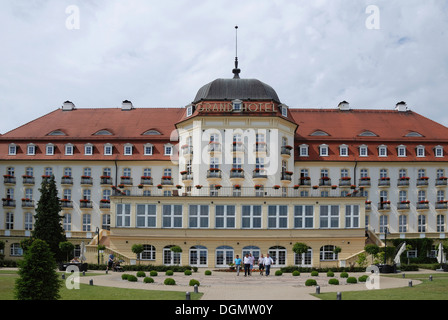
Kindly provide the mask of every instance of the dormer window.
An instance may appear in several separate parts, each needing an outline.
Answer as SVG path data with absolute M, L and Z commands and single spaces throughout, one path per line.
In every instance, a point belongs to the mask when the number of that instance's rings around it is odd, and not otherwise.
M 158 130 L 152 129 L 150 130 L 149 130 L 143 133 L 142 135 L 161 135 L 161 134 Z
M 232 101 L 232 110 L 235 112 L 241 112 L 242 110 L 242 101 L 240 100 L 236 100 Z
M 105 129 L 101 130 L 100 130 L 93 135 L 100 136 L 105 136 L 114 135 L 111 132 Z
M 8 150 L 8 155 L 16 155 L 17 151 L 17 146 L 14 144 L 10 144 Z
M 287 117 L 288 115 L 288 110 L 286 106 L 285 105 L 281 105 L 281 113 L 283 117 Z
M 419 146 L 417 146 L 416 151 L 417 157 L 425 157 L 425 147 L 421 145 Z
M 47 144 L 46 147 L 46 155 L 54 155 L 54 145 L 52 144 Z
M 109 144 L 105 144 L 104 147 L 104 155 L 112 155 L 113 151 L 113 145 L 108 143 Z
M 144 148 L 144 155 L 150 156 L 153 155 L 153 145 L 148 143 L 143 146 Z
M 399 157 L 406 157 L 406 147 L 404 145 L 400 145 L 399 147 L 398 145 L 397 152 Z
M 303 144 L 299 146 L 299 156 L 302 157 L 308 157 L 309 155 L 309 146 L 305 144 Z
M 359 136 L 364 137 L 377 137 L 377 135 L 371 131 L 367 130 L 365 131 L 360 134 L 359 135 Z
M 191 105 L 187 106 L 186 111 L 186 117 L 190 117 L 193 113 L 193 107 L 194 106 Z
M 348 155 L 348 146 L 346 145 L 341 145 L 339 148 L 340 152 L 340 156 L 345 157 L 349 156 Z
M 86 144 L 84 150 L 85 148 L 85 155 L 93 155 L 93 145 L 91 144 Z
M 384 145 L 382 145 L 378 147 L 378 153 L 379 157 L 387 157 L 387 147 Z
M 359 156 L 362 157 L 367 157 L 368 155 L 368 147 L 365 145 L 361 145 L 359 148 Z
M 164 155 L 173 155 L 173 146 L 170 144 L 168 144 L 164 146 Z
M 29 144 L 27 147 L 27 155 L 35 155 L 35 152 L 36 148 L 34 144 Z
M 124 155 L 125 155 L 129 156 L 133 154 L 133 145 L 131 144 L 125 144 L 124 147 Z
M 322 145 L 320 145 L 319 148 L 320 152 L 320 156 L 321 156 L 325 157 L 329 155 L 329 152 L 328 145 L 324 144 Z
M 329 136 L 329 134 L 321 130 L 317 130 L 313 132 L 310 136 Z
M 65 145 L 65 155 L 73 155 L 74 147 L 72 144 L 69 144 Z
M 436 146 L 434 149 L 435 158 L 436 157 L 443 157 L 444 155 L 443 147 L 441 146 Z

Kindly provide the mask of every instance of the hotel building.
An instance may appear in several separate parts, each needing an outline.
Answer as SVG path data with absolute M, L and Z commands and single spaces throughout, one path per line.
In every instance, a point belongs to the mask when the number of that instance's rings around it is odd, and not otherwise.
M 234 69 L 234 78 L 214 80 L 200 88 L 192 102 L 183 108 L 135 108 L 130 101 L 123 101 L 121 108 L 78 108 L 68 100 L 62 107 L 0 136 L 0 161 L 2 205 L 0 209 L 0 240 L 5 241 L 5 259 L 21 258 L 20 241 L 31 234 L 41 181 L 53 175 L 57 183 L 62 207 L 63 225 L 69 241 L 77 245 L 76 255 L 80 255 L 79 245 L 84 242 L 87 248 L 84 254 L 90 263 L 97 263 L 97 243 L 106 245 L 105 259 L 110 251 L 128 263 L 137 263 L 131 248 L 133 244 L 143 244 L 145 250 L 140 256 L 141 263 L 173 265 L 177 264 L 211 268 L 227 267 L 235 257 L 249 252 L 257 256 L 268 253 L 275 258 L 275 266 L 299 265 L 316 267 L 353 265 L 367 243 L 381 244 L 386 230 L 389 238 L 423 238 L 446 239 L 448 128 L 408 109 L 405 102 L 380 110 L 354 109 L 345 101 L 325 109 L 291 108 L 282 102 L 273 88 L 259 80 L 239 78 L 239 69 Z M 307 254 L 297 255 L 291 249 L 296 242 L 306 243 L 310 248 Z M 172 252 L 172 246 L 179 246 L 183 252 Z M 333 251 L 336 247 L 342 248 L 338 254 Z

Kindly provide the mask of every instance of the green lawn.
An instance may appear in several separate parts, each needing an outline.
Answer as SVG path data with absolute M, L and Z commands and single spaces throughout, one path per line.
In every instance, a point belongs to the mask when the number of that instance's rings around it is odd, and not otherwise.
M 433 281 L 429 281 L 430 274 L 406 274 L 406 279 L 411 280 L 419 280 L 423 282 L 418 285 L 413 285 L 413 287 L 407 287 L 390 289 L 370 290 L 346 292 L 342 292 L 342 300 L 448 300 L 448 274 L 436 273 L 432 273 Z M 332 293 L 323 293 L 319 295 L 314 294 L 312 295 L 324 300 L 336 300 L 337 290 Z M 395 275 L 392 277 L 402 277 L 402 275 Z
M 62 282 L 61 291 L 60 289 L 61 300 L 185 300 L 185 292 L 149 290 L 132 289 L 128 289 L 109 287 L 93 286 L 82 284 L 80 284 L 80 290 L 68 290 Z M 15 279 L 18 277 L 16 272 L 10 271 L 8 272 L 0 272 L 0 300 L 14 300 L 14 291 Z M 198 300 L 202 297 L 202 293 L 194 294 L 191 289 L 191 300 Z

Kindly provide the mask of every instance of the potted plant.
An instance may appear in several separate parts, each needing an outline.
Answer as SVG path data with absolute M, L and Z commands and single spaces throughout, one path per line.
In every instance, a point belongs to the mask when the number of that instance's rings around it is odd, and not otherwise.
M 274 185 L 273 188 L 276 189 L 280 189 L 280 186 L 278 185 Z

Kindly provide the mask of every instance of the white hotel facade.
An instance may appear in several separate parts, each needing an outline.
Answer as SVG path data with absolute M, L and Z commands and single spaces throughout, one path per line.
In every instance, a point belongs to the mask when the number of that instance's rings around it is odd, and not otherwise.
M 0 136 L 0 161 L 2 205 L 0 209 L 0 239 L 6 243 L 5 259 L 21 258 L 20 241 L 31 234 L 41 181 L 51 175 L 56 178 L 62 207 L 63 225 L 69 241 L 77 245 L 86 242 L 88 262 L 96 263 L 98 242 L 128 263 L 136 263 L 131 249 L 133 244 L 144 244 L 145 250 L 140 258 L 148 264 L 178 264 L 212 268 L 227 267 L 236 256 L 251 252 L 256 256 L 269 253 L 274 257 L 276 266 L 298 265 L 318 267 L 354 264 L 366 243 L 380 243 L 387 229 L 387 239 L 431 238 L 445 240 L 447 224 L 447 169 L 448 129 L 408 109 L 404 101 L 384 110 L 352 109 L 346 101 L 332 108 L 322 109 L 291 108 L 282 103 L 273 88 L 256 79 L 240 79 L 236 69 L 234 79 L 217 79 L 200 88 L 194 100 L 184 108 L 135 108 L 130 101 L 123 101 L 122 108 L 77 109 L 69 100 L 60 108 Z M 297 256 L 291 249 L 296 242 L 306 243 L 310 248 L 307 254 Z M 182 247 L 182 253 L 171 252 L 172 245 Z M 339 255 L 332 252 L 335 247 L 341 247 Z

